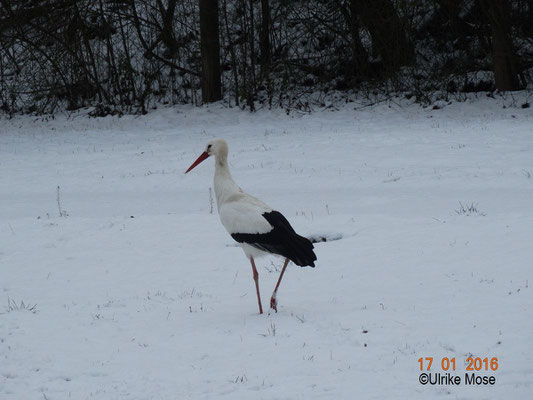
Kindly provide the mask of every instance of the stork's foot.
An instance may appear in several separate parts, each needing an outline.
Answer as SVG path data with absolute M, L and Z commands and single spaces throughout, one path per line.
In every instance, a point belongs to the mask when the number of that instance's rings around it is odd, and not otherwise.
M 277 314 L 277 301 L 275 296 L 272 296 L 270 302 L 270 308 L 274 310 Z

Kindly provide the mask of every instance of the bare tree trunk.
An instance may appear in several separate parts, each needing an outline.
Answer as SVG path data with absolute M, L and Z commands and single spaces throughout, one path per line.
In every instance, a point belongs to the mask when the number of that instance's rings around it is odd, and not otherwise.
M 249 13 L 250 11 L 249 20 L 250 23 L 249 28 L 248 35 L 250 50 L 250 67 L 248 70 L 249 78 L 248 80 L 249 84 L 246 88 L 247 103 L 249 107 L 251 112 L 255 111 L 254 99 L 254 95 L 256 86 L 256 77 L 255 70 L 256 66 L 255 41 L 255 30 L 254 11 L 254 7 L 253 0 L 249 0 Z
M 231 67 L 233 75 L 234 83 L 234 93 L 236 106 L 239 106 L 239 80 L 238 67 L 237 56 L 236 58 L 234 43 L 231 42 L 231 34 L 230 34 L 228 17 L 227 8 L 227 0 L 223 0 L 223 9 L 224 23 L 226 31 L 226 35 L 228 39 L 228 47 L 230 52 L 231 62 Z
M 194 76 L 200 76 L 202 75 L 191 69 L 185 68 L 173 62 L 162 57 L 154 51 L 161 40 L 162 40 L 161 35 L 151 44 L 146 41 L 143 34 L 141 26 L 141 19 L 138 14 L 136 7 L 136 1 L 130 0 L 128 4 L 129 4 L 133 19 L 133 24 L 140 42 L 144 50 L 144 57 L 148 59 L 154 58 L 168 66 L 176 69 L 181 72 L 190 74 Z M 217 3 L 217 0 L 200 0 L 200 3 L 205 2 L 212 2 Z M 217 31 L 218 33 L 218 17 L 217 20 Z M 218 12 L 218 8 L 214 9 Z M 218 42 L 218 34 L 217 36 L 217 44 Z
M 527 5 L 528 3 L 528 17 L 527 15 L 528 27 L 527 32 L 531 38 L 532 36 L 533 38 L 533 0 L 528 0 Z
M 220 58 L 219 26 L 218 15 L 218 0 L 199 0 L 200 18 L 201 54 L 202 62 L 202 74 L 201 78 L 202 96 L 202 102 L 207 103 L 217 101 L 222 98 L 221 91 Z
M 504 91 L 521 89 L 521 85 L 518 78 L 518 71 L 516 63 L 516 55 L 511 36 L 510 9 L 507 0 L 480 0 L 480 4 L 484 11 L 487 22 L 491 25 L 492 33 L 492 58 L 496 89 Z
M 118 78 L 118 73 L 113 46 L 111 40 L 111 35 L 106 35 L 105 37 L 107 53 L 106 61 L 107 67 L 107 75 L 110 81 L 110 87 L 114 93 L 109 94 L 112 103 L 115 104 L 115 97 L 118 96 L 119 100 L 119 104 L 122 105 L 126 103 L 123 91 L 121 90 Z M 100 17 L 106 26 L 109 25 L 105 14 L 102 0 L 98 0 L 98 5 L 99 9 Z
M 177 0 L 169 0 L 167 8 L 165 8 L 161 0 L 158 0 L 157 2 L 162 18 L 161 36 L 161 40 L 165 45 L 167 49 L 164 54 L 164 58 L 174 58 L 178 51 L 179 47 L 178 43 L 174 37 L 174 29 L 173 27 L 175 8 L 176 10 Z
M 411 63 L 413 58 L 413 47 L 407 37 L 401 21 L 391 0 L 352 0 L 352 10 L 356 9 L 363 23 L 367 28 L 372 38 L 372 45 L 375 52 L 381 57 L 385 70 L 391 71 L 395 71 L 401 66 L 406 65 Z
M 261 19 L 260 42 L 260 48 L 261 56 L 260 54 L 261 70 L 261 75 L 265 76 L 269 69 L 270 65 L 270 9 L 269 0 L 261 0 Z
M 126 90 L 126 100 L 125 105 L 127 105 L 129 110 L 131 109 L 131 105 L 138 100 L 136 91 L 135 82 L 134 76 L 132 72 L 132 60 L 126 34 L 124 29 L 123 18 L 121 15 L 118 20 L 120 30 L 120 34 L 122 42 L 124 54 L 122 62 L 122 70 L 117 77 L 120 82 L 120 73 L 125 77 L 121 83 L 122 90 Z
M 254 7 L 253 0 L 249 0 L 249 6 L 250 14 L 249 18 L 250 24 L 249 36 L 250 52 L 250 57 L 251 73 L 254 86 L 256 81 L 255 76 L 256 55 L 255 52 L 255 28 Z
M 360 28 L 359 24 L 356 4 L 358 0 L 350 0 L 347 8 L 343 8 L 343 14 L 349 29 L 351 39 L 350 41 L 352 64 L 352 71 L 351 69 L 352 76 L 358 77 L 366 76 L 368 72 L 368 55 L 361 42 L 360 35 Z

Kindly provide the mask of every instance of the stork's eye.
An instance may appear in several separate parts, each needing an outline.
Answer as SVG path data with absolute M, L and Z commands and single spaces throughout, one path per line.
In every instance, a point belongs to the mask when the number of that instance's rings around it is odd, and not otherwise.
M 208 151 L 212 146 L 210 143 L 207 147 Z

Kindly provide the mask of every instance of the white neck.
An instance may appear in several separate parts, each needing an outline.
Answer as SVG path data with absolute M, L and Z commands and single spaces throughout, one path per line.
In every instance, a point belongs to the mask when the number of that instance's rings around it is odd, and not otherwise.
M 231 196 L 237 193 L 242 193 L 242 191 L 234 181 L 229 170 L 226 156 L 217 156 L 215 159 L 215 166 L 214 185 L 215 193 L 217 200 L 217 205 L 219 209 Z

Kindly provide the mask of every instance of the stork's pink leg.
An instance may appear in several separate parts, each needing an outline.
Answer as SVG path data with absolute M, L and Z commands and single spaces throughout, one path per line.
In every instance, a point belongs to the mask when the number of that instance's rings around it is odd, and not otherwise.
M 290 259 L 286 258 L 278 280 L 276 285 L 272 296 L 270 302 L 270 306 L 273 310 L 277 312 L 277 300 L 276 298 L 278 289 L 284 274 L 286 268 Z
M 253 278 L 255 282 L 257 296 L 259 308 L 259 314 L 263 314 L 262 306 L 258 281 L 258 274 L 253 257 L 250 257 L 250 259 L 253 271 Z

